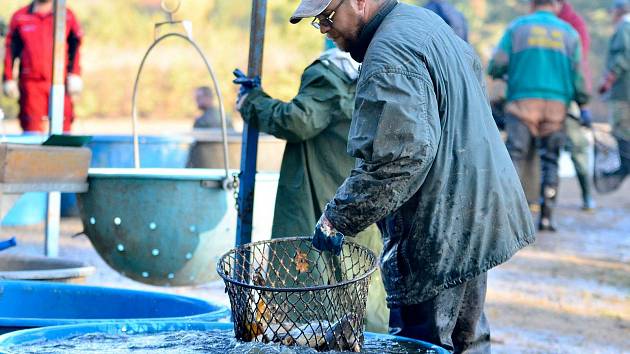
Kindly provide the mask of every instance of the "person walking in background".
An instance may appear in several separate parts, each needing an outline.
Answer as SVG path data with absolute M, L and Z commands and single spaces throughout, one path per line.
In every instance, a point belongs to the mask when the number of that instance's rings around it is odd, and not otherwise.
M 327 254 L 340 254 L 345 236 L 354 236 L 376 221 L 383 235 L 384 246 L 380 262 L 390 310 L 390 333 L 431 342 L 455 352 L 490 353 L 490 330 L 484 311 L 488 270 L 505 261 L 535 239 L 533 224 L 518 177 L 491 115 L 480 60 L 471 47 L 460 39 L 446 23 L 431 11 L 392 0 L 303 0 L 289 20 L 294 24 L 304 18 L 313 17 L 312 24 L 362 65 L 355 96 L 350 97 L 355 107 L 346 150 L 357 159 L 357 164 L 323 210 L 313 234 L 313 246 Z
M 432 11 L 442 18 L 454 31 L 457 35 L 465 41 L 468 42 L 468 24 L 465 16 L 446 0 L 430 0 L 423 6 L 427 9 Z
M 359 66 L 349 55 L 336 48 L 330 48 L 304 70 L 298 94 L 288 102 L 272 98 L 259 87 L 259 81 L 238 76 L 234 83 L 243 83 L 238 100 L 238 109 L 245 122 L 255 127 L 260 131 L 287 141 L 281 167 L 272 227 L 272 238 L 309 235 L 325 205 L 355 166 L 355 159 L 346 152 Z M 378 272 L 370 284 L 366 322 L 367 330 L 386 333 L 389 313 L 385 301 L 384 288 Z M 381 253 L 382 243 L 377 227 L 373 225 L 357 237 L 357 242 L 369 248 L 377 254 Z
M 507 79 L 507 95 L 506 116 L 507 148 L 521 178 L 524 164 L 531 146 L 538 146 L 541 163 L 541 213 L 539 223 L 539 230 L 555 231 L 553 214 L 559 186 L 558 163 L 560 151 L 565 142 L 564 124 L 567 113 L 567 108 L 573 100 L 583 107 L 589 100 L 580 68 L 581 62 L 581 47 L 579 35 L 569 24 L 557 18 L 555 12 L 557 4 L 556 0 L 531 0 L 532 14 L 519 18 L 510 24 L 489 64 L 488 71 L 489 75 L 496 79 Z M 588 115 L 588 111 L 582 110 L 583 115 Z M 532 140 L 536 140 L 536 145 L 532 145 Z
M 583 127 L 590 128 L 592 123 L 590 111 L 585 111 L 581 112 L 576 102 L 572 102 L 569 108 L 565 127 L 567 136 L 567 146 L 570 152 L 572 161 L 574 165 L 576 174 L 582 193 L 582 209 L 588 211 L 594 210 L 595 206 L 595 202 L 592 196 L 592 188 L 590 168 L 592 164 L 590 159 L 591 143 L 589 140 L 588 133 Z M 586 23 L 583 18 L 573 7 L 568 0 L 560 0 L 557 15 L 560 19 L 568 23 L 577 31 L 582 45 L 581 50 L 582 56 L 581 69 L 584 80 L 585 90 L 590 93 L 592 89 L 591 76 L 591 72 L 588 60 L 588 54 L 590 51 L 590 37 Z
M 7 26 L 5 21 L 1 16 L 0 18 L 0 38 L 4 38 L 6 35 L 7 30 Z
M 619 186 L 630 172 L 630 0 L 615 0 L 611 12 L 615 26 L 615 31 L 610 40 L 604 80 L 599 89 L 599 94 L 606 94 L 609 104 L 612 132 L 618 144 L 620 161 L 620 167 L 615 171 L 607 175 L 608 178 L 616 180 L 614 185 Z
M 215 103 L 215 97 L 209 86 L 200 86 L 195 89 L 195 100 L 197 108 L 203 113 L 195 119 L 193 128 L 221 128 L 222 126 L 220 113 Z M 226 119 L 226 126 L 229 130 L 233 128 L 231 119 Z
M 193 129 L 196 130 L 210 129 L 217 130 L 222 128 L 221 117 L 219 110 L 215 103 L 215 96 L 209 86 L 201 86 L 196 88 L 194 92 L 197 108 L 201 111 L 201 115 L 195 118 Z M 187 168 L 214 168 L 218 167 L 213 163 L 216 159 L 215 150 L 209 148 L 202 142 L 196 141 L 190 146 L 188 159 L 186 165 Z M 196 138 L 213 138 L 221 135 L 205 132 L 192 132 Z M 232 120 L 226 116 L 226 127 L 228 131 L 233 130 Z
M 47 132 L 49 108 L 49 96 L 52 83 L 53 28 L 54 17 L 52 0 L 37 0 L 18 10 L 11 18 L 5 43 L 5 51 L 3 81 L 3 92 L 7 97 L 18 99 L 20 108 L 19 117 L 21 127 L 26 132 Z M 71 129 L 71 124 L 74 118 L 73 105 L 71 96 L 79 93 L 83 86 L 80 69 L 80 47 L 83 36 L 83 32 L 73 12 L 67 8 L 66 19 L 66 68 L 65 78 L 66 86 L 64 102 L 64 115 L 63 130 L 67 132 Z M 14 77 L 14 62 L 19 59 L 19 76 L 17 82 Z

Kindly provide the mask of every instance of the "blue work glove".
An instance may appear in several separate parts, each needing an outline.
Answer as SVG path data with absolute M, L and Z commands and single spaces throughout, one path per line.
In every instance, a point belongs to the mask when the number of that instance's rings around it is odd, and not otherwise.
M 261 81 L 259 75 L 252 78 L 245 75 L 241 70 L 237 68 L 233 72 L 234 76 L 236 77 L 233 81 L 234 85 L 235 84 L 241 85 L 238 93 L 237 100 L 237 107 L 240 107 L 244 99 L 249 93 L 253 89 L 261 86 Z
M 332 224 L 323 213 L 315 228 L 314 234 L 312 242 L 313 247 L 321 251 L 328 251 L 335 255 L 340 255 L 342 248 L 344 239 L 344 235 L 336 230 Z
M 592 127 L 592 118 L 591 111 L 588 109 L 580 109 L 580 121 L 581 125 L 585 127 L 590 128 Z

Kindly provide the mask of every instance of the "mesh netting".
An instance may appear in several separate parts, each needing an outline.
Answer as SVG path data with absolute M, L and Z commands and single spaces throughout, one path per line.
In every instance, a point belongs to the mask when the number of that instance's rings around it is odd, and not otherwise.
M 595 189 L 600 193 L 608 193 L 617 189 L 623 180 L 617 176 L 610 175 L 620 167 L 620 163 L 619 150 L 615 138 L 610 134 L 606 132 L 598 130 L 594 130 L 594 173 L 593 178 Z
M 327 252 L 320 252 L 312 247 L 310 238 L 286 238 L 247 244 L 233 250 L 222 256 L 217 265 L 217 270 L 225 282 L 227 292 L 230 298 L 236 338 L 245 341 L 268 342 L 305 346 L 321 351 L 335 350 L 340 351 L 359 351 L 363 343 L 363 327 L 370 276 L 376 270 L 376 256 L 369 249 L 351 242 L 345 242 L 340 256 L 333 256 Z

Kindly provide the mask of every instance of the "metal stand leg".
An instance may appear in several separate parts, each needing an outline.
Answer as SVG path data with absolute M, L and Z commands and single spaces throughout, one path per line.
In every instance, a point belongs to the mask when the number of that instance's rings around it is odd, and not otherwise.
M 239 184 L 239 198 L 238 202 L 239 210 L 237 226 L 236 246 L 251 242 L 253 218 L 253 211 L 256 167 L 258 136 L 258 131 L 249 125 L 245 125 L 243 133 L 243 144 L 241 156 L 241 172 Z M 248 72 L 248 76 L 253 77 L 262 74 L 262 66 L 267 0 L 254 0 L 252 4 L 252 9 L 250 41 Z
M 48 193 L 47 208 L 47 214 L 45 236 L 45 255 L 51 257 L 57 257 L 59 253 L 60 216 L 60 203 L 61 201 L 59 192 Z
M 51 89 L 49 114 L 50 120 L 50 134 L 63 134 L 64 109 L 65 87 L 65 47 L 66 33 L 65 29 L 66 25 L 66 0 L 54 0 L 54 27 L 53 62 L 53 80 Z M 45 235 L 45 255 L 53 257 L 58 256 L 59 247 L 58 243 L 60 228 L 60 192 L 50 192 L 48 195 L 46 228 Z

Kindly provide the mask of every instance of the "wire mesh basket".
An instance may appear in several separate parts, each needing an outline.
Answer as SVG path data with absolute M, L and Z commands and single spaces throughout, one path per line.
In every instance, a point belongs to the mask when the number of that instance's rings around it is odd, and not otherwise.
M 594 169 L 593 180 L 595 188 L 599 193 L 608 193 L 617 189 L 621 183 L 623 179 L 613 174 L 620 166 L 619 148 L 615 139 L 609 132 L 594 129 Z
M 291 345 L 307 346 L 320 351 L 360 351 L 363 344 L 363 328 L 370 276 L 376 269 L 376 255 L 367 248 L 351 242 L 345 242 L 340 256 L 334 256 L 327 252 L 321 252 L 311 246 L 311 238 L 284 238 L 247 244 L 232 250 L 221 257 L 216 269 L 224 280 L 231 304 L 236 338 L 243 341 L 253 341 Z

